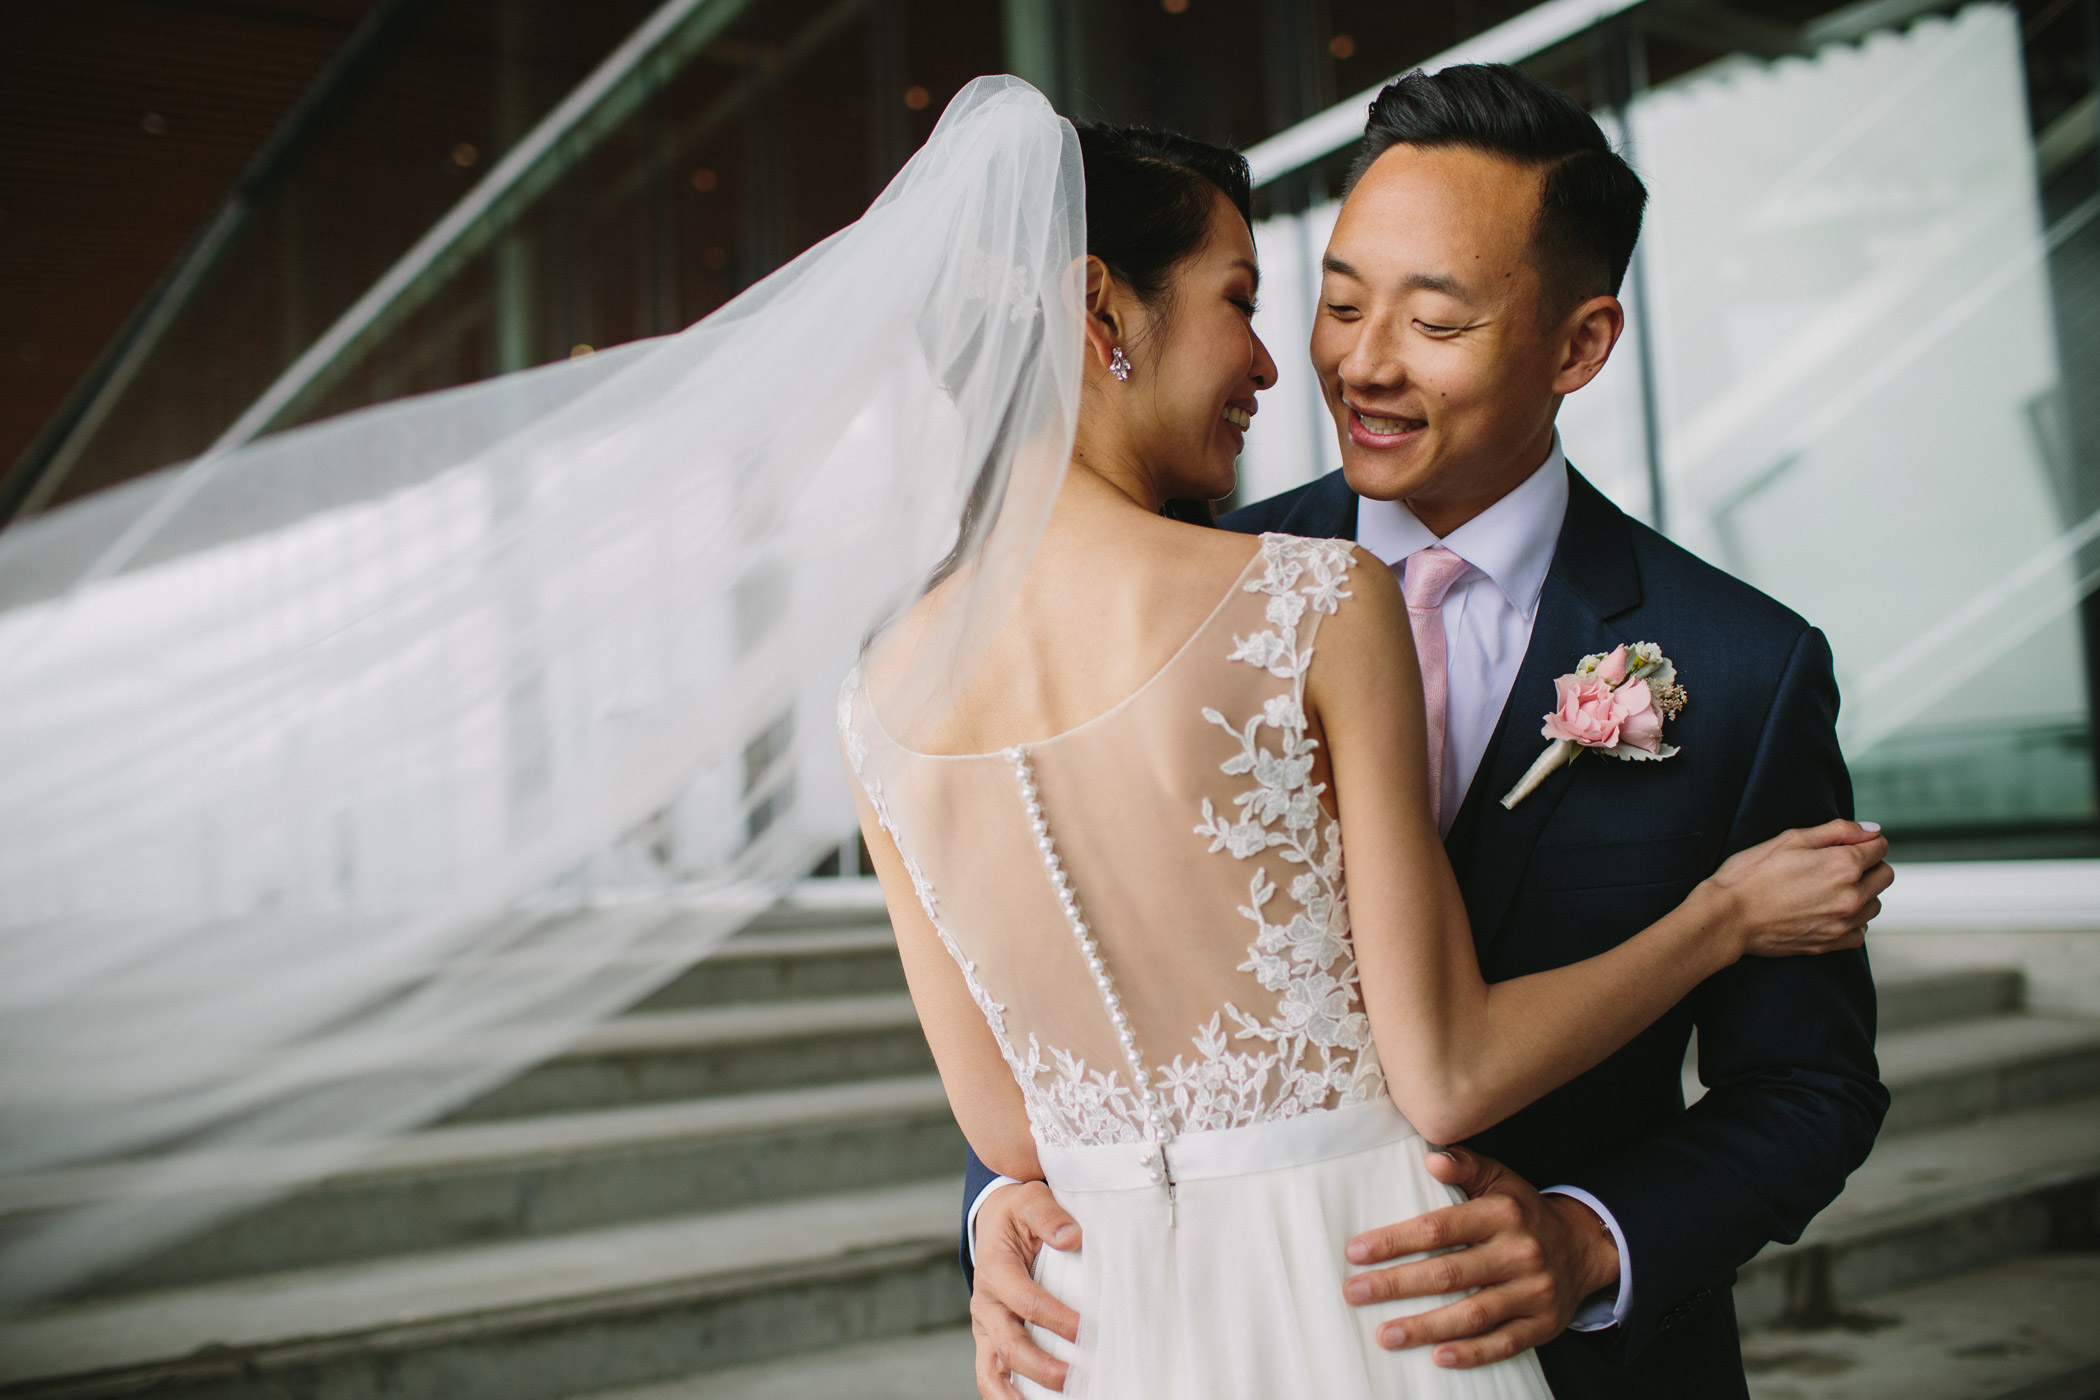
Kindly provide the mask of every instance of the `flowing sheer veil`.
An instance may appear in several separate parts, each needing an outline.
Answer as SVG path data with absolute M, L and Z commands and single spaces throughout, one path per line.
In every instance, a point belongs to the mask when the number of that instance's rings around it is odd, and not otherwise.
M 975 81 L 864 217 L 683 334 L 333 420 L 177 467 L 0 534 L 0 1304 L 16 1308 L 62 1293 L 235 1209 L 351 1164 L 385 1137 L 457 1106 L 663 982 L 761 909 L 849 827 L 832 718 L 841 676 L 938 575 L 948 600 L 891 675 L 883 719 L 906 743 L 930 733 L 1019 582 L 1063 475 L 1079 401 L 1083 186 L 1072 129 L 1018 79 Z

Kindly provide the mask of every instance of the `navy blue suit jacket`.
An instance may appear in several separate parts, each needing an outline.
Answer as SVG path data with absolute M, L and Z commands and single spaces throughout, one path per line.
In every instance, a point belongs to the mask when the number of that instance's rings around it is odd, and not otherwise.
M 1498 726 L 1446 840 L 1487 980 L 1499 981 L 1576 962 L 1616 945 L 1666 914 L 1729 855 L 1787 829 L 1851 815 L 1851 788 L 1835 733 L 1838 698 L 1827 641 L 1799 616 L 1625 515 L 1572 470 L 1569 505 L 1525 657 Z M 1572 1183 L 1600 1198 L 1621 1224 L 1632 1261 L 1634 1296 L 1625 1325 L 1599 1333 L 1567 1333 L 1540 1352 L 1559 1399 L 1744 1394 L 1729 1285 L 1737 1267 L 1770 1241 L 1793 1241 L 1868 1153 L 1888 1104 L 1874 1057 L 1875 994 L 1864 952 L 1745 961 L 1715 976 L 1617 1054 L 1471 1142 L 1539 1187 Z M 1554 706 L 1553 680 L 1590 652 L 1652 640 L 1672 658 L 1691 699 L 1669 734 L 1683 752 L 1663 764 L 1580 761 L 1561 770 L 1512 812 L 1498 803 L 1541 750 L 1540 719 Z M 1226 528 L 1354 539 L 1358 499 L 1339 472 L 1224 517 Z M 1679 1069 L 1695 1025 L 1704 1098 L 1685 1107 Z M 972 1153 L 968 1200 L 991 1178 Z

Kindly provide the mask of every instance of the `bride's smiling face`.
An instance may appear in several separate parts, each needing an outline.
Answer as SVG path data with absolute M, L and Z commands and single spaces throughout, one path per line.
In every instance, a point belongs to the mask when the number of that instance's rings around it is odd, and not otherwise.
M 1089 259 L 1087 392 L 1082 409 L 1080 456 L 1099 471 L 1136 478 L 1129 483 L 1162 501 L 1176 498 L 1217 499 L 1232 492 L 1237 462 L 1261 390 L 1276 383 L 1277 366 L 1251 325 L 1259 277 L 1250 229 L 1224 193 L 1214 199 L 1204 243 L 1176 265 L 1164 293 L 1144 302 L 1107 273 L 1098 259 Z M 1130 362 L 1129 377 L 1118 380 L 1110 368 L 1119 347 Z

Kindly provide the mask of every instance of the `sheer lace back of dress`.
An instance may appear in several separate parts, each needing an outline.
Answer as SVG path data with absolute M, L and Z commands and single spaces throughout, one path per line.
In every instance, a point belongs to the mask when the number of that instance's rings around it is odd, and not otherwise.
M 898 844 L 925 913 L 954 957 L 1022 1088 L 1035 1136 L 1051 1146 L 1166 1141 L 1178 1132 L 1237 1127 L 1365 1101 L 1384 1090 L 1357 986 L 1337 823 L 1324 805 L 1303 699 L 1318 624 L 1350 598 L 1348 544 L 1270 534 L 1212 614 L 1155 677 L 1107 713 L 1052 738 L 994 754 L 950 756 L 910 753 L 886 737 L 857 674 L 846 682 L 840 717 L 850 759 L 882 824 Z

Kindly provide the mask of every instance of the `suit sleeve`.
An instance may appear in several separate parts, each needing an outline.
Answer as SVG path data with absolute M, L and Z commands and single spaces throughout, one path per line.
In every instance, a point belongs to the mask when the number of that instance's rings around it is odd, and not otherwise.
M 1831 1202 L 1872 1146 L 1889 1102 L 1874 1056 L 1875 993 L 1864 949 L 1811 957 L 1744 960 L 1701 985 L 1692 996 L 1704 1097 L 1662 1130 L 1633 1142 L 1575 1181 L 1606 1204 L 1621 1226 L 1631 1257 L 1635 1296 L 1624 1323 L 1622 1343 L 1628 1361 L 1658 1334 L 1687 1319 L 1768 1241 L 1795 1241 L 1815 1214 Z M 1819 631 L 1807 630 L 1797 639 L 1774 697 L 1726 844 L 1729 854 L 1789 829 L 1852 815 L 1851 786 L 1836 737 L 1838 699 L 1829 646 Z
M 959 1247 L 960 1260 L 966 1288 L 974 1288 L 974 1264 L 969 1236 L 970 1214 L 971 1208 L 983 1191 L 998 1178 L 998 1174 L 981 1162 L 973 1149 L 966 1146 L 966 1174 L 962 1201 L 963 1231 Z

